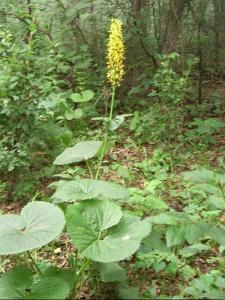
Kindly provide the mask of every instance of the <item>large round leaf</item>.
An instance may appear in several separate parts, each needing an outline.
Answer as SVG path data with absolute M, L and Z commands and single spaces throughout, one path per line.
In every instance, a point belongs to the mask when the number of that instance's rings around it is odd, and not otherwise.
M 199 169 L 198 169 L 190 171 L 186 171 L 181 173 L 185 181 L 187 181 L 192 183 L 196 183 L 215 182 L 216 184 L 217 178 L 216 173 L 212 171 L 205 168 L 201 168 Z
M 0 278 L 0 299 L 61 299 L 65 299 L 70 294 L 70 289 L 68 283 L 60 278 L 52 277 L 44 277 L 37 281 L 37 278 L 34 278 L 32 272 L 24 266 L 19 266 L 3 274 Z
M 76 247 L 81 251 L 86 250 L 87 245 L 91 244 L 96 241 L 103 231 L 111 227 L 119 222 L 122 216 L 121 208 L 113 202 L 107 201 L 101 201 L 97 200 L 95 201 L 88 201 L 76 203 L 75 205 L 70 205 L 67 209 L 67 228 L 68 232 L 72 239 Z
M 40 201 L 38 202 L 32 202 L 25 206 L 22 210 L 20 215 L 4 215 L 0 217 L 0 255 L 15 254 L 41 247 L 55 239 L 60 234 L 63 229 L 65 223 L 64 216 L 63 212 L 57 207 L 52 204 Z
M 49 299 L 66 299 L 68 296 L 70 292 L 69 286 L 67 282 L 66 282 L 60 278 L 53 278 L 51 277 L 47 278 L 47 277 L 40 280 L 40 281 L 36 283 L 31 286 L 31 290 L 29 294 L 25 299 L 35 299 L 39 300 L 44 299 L 42 300 Z
M 104 282 L 125 282 L 127 278 L 125 270 L 116 262 L 113 262 L 109 263 L 96 263 L 95 268 L 99 271 L 101 279 Z
M 135 217 L 126 215 L 125 214 L 120 221 L 121 213 L 118 206 L 112 202 L 95 200 L 97 201 L 86 201 L 77 203 L 68 207 L 67 214 L 67 230 L 76 248 L 80 251 L 82 255 L 95 261 L 102 262 L 110 262 L 122 260 L 130 256 L 139 248 L 141 240 L 150 233 L 151 227 L 147 221 L 142 221 Z
M 25 266 L 18 266 L 13 269 L 3 274 L 0 278 L 0 299 L 21 299 L 23 294 L 25 296 L 25 292 L 27 288 L 28 288 L 32 285 L 33 281 L 33 275 L 31 270 L 27 269 L 27 267 Z
M 59 165 L 69 164 L 73 163 L 78 162 L 92 158 L 97 154 L 101 147 L 102 143 L 101 141 L 86 141 L 78 143 L 74 146 L 66 149 L 55 159 L 54 164 Z
M 54 199 L 54 203 L 70 202 L 74 202 L 80 200 L 96 199 L 103 200 L 111 200 L 124 199 L 128 197 L 127 189 L 120 185 L 115 183 L 102 180 L 88 179 L 83 179 L 79 180 L 65 181 L 60 181 L 55 192 L 52 197 Z
M 78 103 L 87 102 L 91 100 L 92 100 L 95 95 L 93 91 L 89 90 L 85 90 L 80 93 L 73 93 L 71 96 L 71 98 L 73 101 Z

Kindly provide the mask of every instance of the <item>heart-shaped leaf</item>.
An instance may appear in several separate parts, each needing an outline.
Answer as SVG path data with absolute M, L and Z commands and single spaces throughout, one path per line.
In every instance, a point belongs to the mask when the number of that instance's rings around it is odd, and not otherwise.
M 62 211 L 57 207 L 52 204 L 40 201 L 36 202 L 32 202 L 26 205 L 22 210 L 20 215 L 4 215 L 0 217 L 0 255 L 17 254 L 25 251 L 34 249 L 42 247 L 56 238 L 57 238 L 63 229 L 65 222 L 64 215 Z
M 67 210 L 67 218 L 68 222 L 67 225 L 67 229 L 69 233 L 77 248 L 82 251 L 90 244 L 94 241 L 100 236 L 103 231 L 117 224 L 120 220 L 122 216 L 121 208 L 113 202 L 107 201 L 101 201 L 98 200 L 94 201 L 88 201 L 77 203 L 74 205 L 70 205 Z
M 78 143 L 74 146 L 66 149 L 55 159 L 54 164 L 59 165 L 69 164 L 73 163 L 78 162 L 92 158 L 97 154 L 101 147 L 102 143 L 101 141 L 86 141 Z
M 73 270 L 61 268 L 57 268 L 56 266 L 48 264 L 47 269 L 46 267 L 43 271 L 42 269 L 42 276 L 45 277 L 50 278 L 48 277 L 55 278 L 59 278 L 64 281 L 68 283 L 70 289 L 71 291 L 74 287 L 74 284 L 76 280 L 76 272 Z
M 27 297 L 24 299 L 35 299 L 39 300 L 44 299 L 42 300 L 49 299 L 63 299 L 67 298 L 70 292 L 69 286 L 67 282 L 64 281 L 59 278 L 46 277 L 46 278 L 41 279 L 40 281 L 36 283 L 31 286 L 31 291 Z
M 92 100 L 95 95 L 93 91 L 89 90 L 85 90 L 80 93 L 73 93 L 71 96 L 71 98 L 73 101 L 78 103 L 87 102 L 91 100 Z
M 121 212 L 120 207 L 113 202 L 97 200 L 95 201 L 83 201 L 69 206 L 67 210 L 67 230 L 76 248 L 80 251 L 81 255 L 98 262 L 110 262 L 122 260 L 130 256 L 139 248 L 141 240 L 150 233 L 151 227 L 147 221 L 142 221 L 135 217 L 126 215 L 120 220 L 121 216 Z
M 69 285 L 65 281 L 60 278 L 52 277 L 47 277 L 45 276 L 38 281 L 36 277 L 34 281 L 33 273 L 25 266 L 18 266 L 8 272 L 4 273 L 0 278 L 0 299 L 65 299 L 69 294 L 70 290 Z
M 3 274 L 0 278 L 0 299 L 21 299 L 21 295 L 25 294 L 25 290 L 31 286 L 33 281 L 33 275 L 31 271 L 25 266 L 17 266 L 17 267 Z
M 101 200 L 113 200 L 124 199 L 128 197 L 128 193 L 126 189 L 122 186 L 118 184 L 112 182 L 108 182 L 103 180 L 87 179 L 80 179 L 82 180 L 64 181 L 59 181 L 56 191 L 52 196 L 54 203 L 71 202 L 82 200 L 96 199 Z
M 121 282 L 126 281 L 127 278 L 125 270 L 117 263 L 116 262 L 112 262 L 110 263 L 96 263 L 96 267 L 100 273 L 101 279 L 102 281 L 107 282 Z

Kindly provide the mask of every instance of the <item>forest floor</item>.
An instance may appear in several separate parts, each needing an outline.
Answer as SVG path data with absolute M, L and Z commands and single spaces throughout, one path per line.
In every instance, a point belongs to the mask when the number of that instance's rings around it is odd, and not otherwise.
M 112 152 L 105 157 L 102 178 L 126 185 L 134 195 L 140 195 L 144 197 L 143 191 L 145 191 L 149 183 L 155 181 L 156 185 L 153 190 L 158 189 L 158 196 L 171 208 L 181 213 L 186 204 L 183 197 L 184 189 L 184 184 L 181 179 L 180 174 L 184 171 L 190 170 L 197 166 L 204 166 L 210 169 L 217 170 L 221 172 L 225 172 L 225 164 L 222 160 L 224 156 L 225 142 L 225 133 L 222 129 L 221 132 L 215 136 L 217 143 L 212 145 L 195 145 L 190 147 L 186 144 L 174 145 L 173 143 L 156 145 L 153 143 L 142 145 L 136 145 L 133 140 L 123 144 L 117 143 Z M 170 297 L 178 295 L 182 287 L 186 287 L 188 283 L 183 273 L 183 266 L 179 266 L 176 272 L 169 272 L 165 270 L 159 270 L 151 268 L 140 268 L 136 266 L 136 258 L 133 257 L 124 264 L 128 267 L 128 276 L 132 285 L 138 288 L 142 295 L 148 294 L 155 295 L 166 295 Z M 56 262 L 58 266 L 67 268 L 69 253 L 76 253 L 66 234 L 62 234 L 60 238 L 52 244 L 45 247 L 36 254 L 42 260 L 50 262 Z M 219 267 L 220 255 L 218 247 L 214 245 L 209 251 L 197 254 L 193 259 L 186 261 L 190 268 L 194 270 L 196 274 L 206 274 Z M 131 204 L 127 203 L 125 207 L 141 217 L 149 215 L 148 207 L 143 204 L 139 204 L 135 202 Z M 19 260 L 23 261 L 23 255 L 20 256 L 6 257 L 0 261 L 1 270 L 6 270 L 17 264 Z M 0 210 L 6 213 L 18 213 L 24 204 L 23 202 L 15 202 L 0 205 Z M 88 279 L 80 291 L 76 294 L 76 298 L 89 298 L 92 287 Z M 99 286 L 99 290 L 95 290 L 95 295 L 110 294 L 113 286 L 110 284 L 104 286 L 104 290 Z M 221 222 L 225 224 L 225 214 L 220 215 Z M 49 194 L 49 188 L 43 192 Z M 128 134 L 123 132 L 123 137 Z M 52 254 L 53 247 L 55 249 Z

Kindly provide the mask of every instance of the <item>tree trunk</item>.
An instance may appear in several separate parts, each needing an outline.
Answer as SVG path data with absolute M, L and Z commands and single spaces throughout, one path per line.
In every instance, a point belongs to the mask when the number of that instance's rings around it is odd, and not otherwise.
M 224 34 L 224 25 L 225 11 L 225 7 L 224 0 L 215 0 L 213 1 L 214 9 L 214 45 L 215 49 L 214 53 L 215 57 L 215 70 L 217 75 L 221 76 L 220 63 L 220 49 L 221 49 L 224 42 L 224 38 L 223 40 Z
M 186 6 L 191 0 L 170 0 L 169 5 L 170 5 L 167 16 L 166 20 L 165 29 L 162 42 L 161 49 L 163 53 L 167 54 L 176 51 L 177 47 L 177 43 L 181 29 L 181 23 L 183 14 Z
M 147 5 L 147 0 L 133 0 L 132 3 L 132 12 L 133 24 L 136 28 L 136 34 L 138 39 L 137 41 L 137 45 L 141 45 L 140 46 L 145 55 L 148 59 L 152 60 L 154 68 L 158 67 L 157 66 L 157 62 L 153 54 L 149 51 L 149 46 L 147 42 L 146 44 L 146 38 L 148 34 L 147 32 L 146 23 L 144 19 L 143 18 L 142 12 Z

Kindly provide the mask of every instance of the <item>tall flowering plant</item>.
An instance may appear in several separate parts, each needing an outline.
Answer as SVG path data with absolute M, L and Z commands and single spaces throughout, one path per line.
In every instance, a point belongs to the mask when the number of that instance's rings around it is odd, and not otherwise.
M 115 100 L 116 88 L 119 87 L 123 79 L 125 72 L 124 68 L 125 50 L 123 38 L 122 23 L 119 19 L 112 19 L 109 31 L 109 37 L 107 47 L 107 71 L 108 69 L 107 76 L 108 80 L 111 84 L 112 89 L 112 93 L 110 109 L 109 116 L 108 120 L 110 125 L 112 121 L 114 104 Z M 107 129 L 103 145 L 102 154 L 100 158 L 99 164 L 96 175 L 96 178 L 98 178 L 103 158 L 105 153 L 106 147 L 108 140 L 108 131 Z
M 123 79 L 125 71 L 124 70 L 125 47 L 124 46 L 122 28 L 122 23 L 120 20 L 116 19 L 112 19 L 109 32 L 109 38 L 107 48 L 107 68 L 108 70 L 107 77 L 112 86 L 112 96 L 110 114 L 109 118 L 111 122 L 112 116 L 114 103 L 116 87 L 120 86 L 121 83 Z

